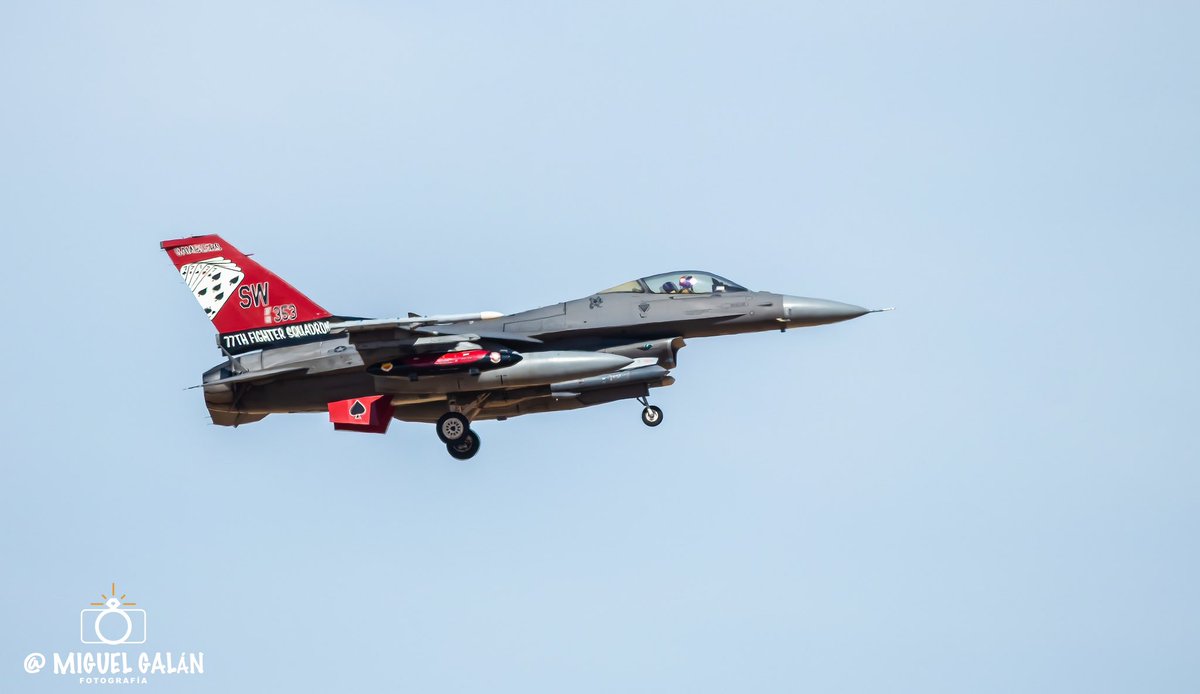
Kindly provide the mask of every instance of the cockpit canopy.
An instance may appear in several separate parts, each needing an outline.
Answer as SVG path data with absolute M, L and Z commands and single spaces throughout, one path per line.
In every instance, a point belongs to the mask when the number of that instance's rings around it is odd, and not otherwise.
M 676 271 L 629 281 L 602 291 L 601 294 L 616 293 L 686 294 L 709 294 L 721 292 L 743 292 L 748 290 L 740 285 L 714 274 L 701 271 Z

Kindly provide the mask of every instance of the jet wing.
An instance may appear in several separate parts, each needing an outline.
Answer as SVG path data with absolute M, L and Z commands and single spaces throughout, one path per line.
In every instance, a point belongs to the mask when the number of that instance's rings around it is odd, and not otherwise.
M 442 346 L 449 348 L 460 342 L 476 342 L 484 340 L 506 344 L 520 345 L 541 344 L 536 338 L 500 331 L 482 330 L 462 331 L 464 321 L 473 324 L 478 321 L 485 321 L 501 315 L 495 312 L 483 312 L 475 314 L 464 314 L 437 316 L 417 316 L 406 318 L 364 319 L 348 320 L 330 324 L 330 334 L 347 334 L 352 343 L 361 349 L 379 349 L 399 347 L 421 350 L 436 349 Z
M 490 320 L 500 317 L 504 314 L 492 311 L 479 312 L 481 313 L 425 316 L 416 316 L 375 319 L 364 319 L 346 320 L 330 323 L 330 334 L 365 332 L 380 330 L 415 330 L 420 327 L 437 324 L 455 323 Z

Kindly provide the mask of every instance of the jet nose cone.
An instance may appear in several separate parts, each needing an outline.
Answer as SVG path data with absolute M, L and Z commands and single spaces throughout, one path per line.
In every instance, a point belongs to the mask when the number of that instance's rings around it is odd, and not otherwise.
M 789 296 L 783 296 L 783 321 L 789 326 L 812 326 L 838 322 L 856 318 L 871 312 L 867 309 L 856 305 L 821 299 Z

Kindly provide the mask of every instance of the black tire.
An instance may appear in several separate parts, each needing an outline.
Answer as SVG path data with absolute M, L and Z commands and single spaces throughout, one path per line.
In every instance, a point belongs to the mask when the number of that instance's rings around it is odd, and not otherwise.
M 453 412 L 448 412 L 440 417 L 436 424 L 436 432 L 440 440 L 446 444 L 451 444 L 463 438 L 469 431 L 469 420 L 461 414 Z
M 643 409 L 641 417 L 644 424 L 651 427 L 655 427 L 661 424 L 663 420 L 663 412 L 659 407 L 650 405 Z
M 459 460 L 466 460 L 475 456 L 479 450 L 481 443 L 478 434 L 469 429 L 467 433 L 463 438 L 458 441 L 446 444 L 447 450 L 452 457 Z

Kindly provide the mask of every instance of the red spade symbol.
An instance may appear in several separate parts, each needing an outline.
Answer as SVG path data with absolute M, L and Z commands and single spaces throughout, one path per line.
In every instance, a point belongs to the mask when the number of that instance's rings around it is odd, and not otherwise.
M 349 410 L 349 414 L 356 419 L 361 419 L 364 414 L 366 413 L 367 409 L 359 400 L 355 400 L 352 404 Z

